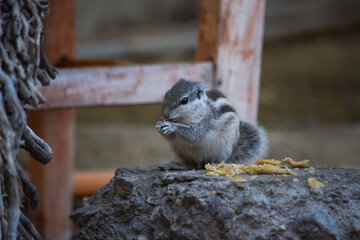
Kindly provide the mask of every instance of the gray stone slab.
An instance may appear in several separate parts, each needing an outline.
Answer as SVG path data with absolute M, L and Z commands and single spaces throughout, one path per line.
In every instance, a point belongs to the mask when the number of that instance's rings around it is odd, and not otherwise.
M 329 167 L 317 167 L 313 174 L 308 169 L 293 169 L 299 176 L 269 175 L 258 175 L 254 178 L 249 175 L 241 175 L 249 181 L 245 183 L 231 182 L 230 178 L 206 176 L 203 170 L 189 171 L 176 166 L 169 165 L 153 166 L 118 169 L 109 184 L 96 191 L 93 196 L 84 199 L 84 207 L 74 211 L 71 216 L 80 230 L 75 239 L 360 239 L 360 170 Z M 307 180 L 310 176 L 324 183 L 326 187 L 315 189 L 308 187 Z

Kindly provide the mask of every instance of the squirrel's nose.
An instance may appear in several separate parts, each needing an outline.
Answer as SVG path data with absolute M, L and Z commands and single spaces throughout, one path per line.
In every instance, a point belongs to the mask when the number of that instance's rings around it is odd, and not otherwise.
M 169 118 L 169 114 L 166 114 L 164 113 L 162 114 L 165 119 L 168 119 Z
M 167 119 L 169 118 L 169 112 L 165 110 L 162 111 L 162 116 Z

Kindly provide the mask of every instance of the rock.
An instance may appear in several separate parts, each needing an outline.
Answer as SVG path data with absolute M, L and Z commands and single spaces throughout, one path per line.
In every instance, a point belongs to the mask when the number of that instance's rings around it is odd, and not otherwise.
M 149 166 L 134 168 L 119 168 L 109 183 L 98 190 L 90 197 L 84 199 L 84 207 L 74 211 L 71 216 L 79 230 L 75 239 L 234 239 L 360 239 L 360 171 L 355 169 L 346 169 L 330 167 L 319 167 L 312 173 L 307 169 L 293 169 L 299 176 L 271 175 L 258 175 L 254 178 L 249 175 L 241 175 L 248 180 L 244 183 L 233 182 L 224 176 L 214 177 L 205 175 L 203 170 L 190 171 L 170 166 Z M 326 187 L 314 189 L 308 187 L 307 180 L 310 176 L 324 183 Z
M 314 212 L 310 214 L 302 216 L 297 218 L 295 222 L 298 227 L 298 230 L 302 232 L 306 235 L 308 239 L 314 240 L 323 239 L 331 240 L 335 240 L 339 239 L 339 235 L 337 226 L 333 218 L 325 211 L 321 209 Z

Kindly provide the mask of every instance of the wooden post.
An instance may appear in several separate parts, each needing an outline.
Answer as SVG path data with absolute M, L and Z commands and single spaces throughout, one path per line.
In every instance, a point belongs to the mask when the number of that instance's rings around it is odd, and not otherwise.
M 123 66 L 79 68 L 59 69 L 60 74 L 50 86 L 42 89 L 42 94 L 47 100 L 46 104 L 41 105 L 40 108 L 45 109 L 64 108 L 69 107 L 73 108 L 91 106 L 117 105 L 151 103 L 158 103 L 162 102 L 164 93 L 184 75 L 191 79 L 198 79 L 202 81 L 206 87 L 210 87 L 213 77 L 212 62 L 199 62 L 197 63 L 183 63 L 163 64 L 145 65 Z
M 30 211 L 32 220 L 44 239 L 71 239 L 71 233 L 69 216 L 72 209 L 72 179 L 73 165 L 72 161 L 74 140 L 73 136 L 74 128 L 74 115 L 72 111 L 68 110 L 49 110 L 33 112 L 29 115 L 29 120 L 31 124 L 31 128 L 50 145 L 53 151 L 53 157 L 50 163 L 44 166 L 32 159 L 30 163 L 30 174 L 31 180 L 38 188 L 40 199 L 38 209 Z
M 74 140 L 73 136 L 74 132 L 74 110 L 64 109 L 62 110 L 32 111 L 28 114 L 29 126 L 42 138 L 49 144 L 53 151 L 52 161 L 45 166 L 36 162 L 35 160 L 30 160 L 30 175 L 32 181 L 38 188 L 40 200 L 38 209 L 30 211 L 30 216 L 36 227 L 44 238 L 48 240 L 51 239 L 71 239 L 72 234 L 69 216 L 72 209 L 72 188 L 73 154 Z M 74 48 L 73 36 L 74 24 L 74 0 L 50 0 L 50 15 L 45 19 L 44 26 L 44 43 L 43 50 L 49 61 L 55 66 L 64 57 L 72 57 Z
M 220 88 L 233 104 L 240 117 L 250 120 L 256 121 L 257 115 L 260 75 L 263 29 L 265 0 L 246 0 L 242 1 L 234 0 L 222 0 L 220 7 L 220 21 L 218 43 L 218 50 L 216 64 L 216 81 Z
M 220 0 L 201 0 L 200 18 L 198 30 L 198 41 L 196 55 L 196 61 L 205 61 L 210 60 L 215 61 L 217 56 L 218 38 L 219 13 L 219 12 Z
M 265 0 L 203 0 L 202 3 L 199 32 L 197 56 L 196 60 L 214 60 L 215 77 L 214 86 L 218 88 L 226 95 L 234 106 L 241 118 L 255 121 L 257 117 L 258 97 L 260 77 L 261 56 L 262 46 Z M 214 22 L 214 17 L 219 20 Z

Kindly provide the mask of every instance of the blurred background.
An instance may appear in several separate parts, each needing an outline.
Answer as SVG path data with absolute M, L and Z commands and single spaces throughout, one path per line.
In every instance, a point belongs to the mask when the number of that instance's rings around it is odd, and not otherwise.
M 282 159 L 288 155 L 296 160 L 309 159 L 313 165 L 353 167 L 360 167 L 360 0 L 302 0 L 267 0 L 266 10 L 261 79 L 260 100 L 258 122 L 268 130 L 270 142 L 268 158 Z M 75 57 L 83 59 L 114 59 L 134 63 L 180 62 L 194 61 L 197 41 L 197 30 L 200 5 L 200 0 L 187 1 L 183 0 L 109 0 L 105 1 L 91 0 L 76 0 L 76 44 Z M 159 163 L 171 160 L 173 155 L 167 143 L 155 130 L 155 123 L 160 120 L 161 105 L 137 105 L 133 106 L 85 108 L 77 109 L 76 148 L 75 168 L 79 170 L 104 169 Z

